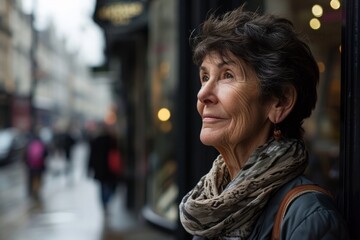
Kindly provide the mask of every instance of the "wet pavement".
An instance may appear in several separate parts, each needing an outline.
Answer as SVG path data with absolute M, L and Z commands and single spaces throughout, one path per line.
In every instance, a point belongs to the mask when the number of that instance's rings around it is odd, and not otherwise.
M 126 186 L 120 186 L 116 196 L 110 204 L 108 215 L 103 213 L 99 203 L 97 183 L 86 176 L 85 165 L 88 151 L 86 144 L 81 143 L 76 146 L 73 152 L 73 164 L 71 174 L 65 174 L 65 163 L 60 156 L 54 156 L 49 159 L 48 169 L 44 179 L 44 183 L 41 194 L 42 198 L 41 204 L 31 201 L 26 195 L 26 176 L 23 164 L 19 162 L 6 167 L 0 168 L 0 240 L 116 240 L 175 240 L 175 237 L 148 224 L 141 217 L 126 209 L 124 197 L 126 193 Z

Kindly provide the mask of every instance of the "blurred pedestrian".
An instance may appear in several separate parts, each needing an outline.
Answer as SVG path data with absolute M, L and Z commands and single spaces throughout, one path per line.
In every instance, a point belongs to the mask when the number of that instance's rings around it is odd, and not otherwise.
M 104 213 L 107 213 L 108 205 L 110 201 L 113 197 L 116 191 L 120 174 L 122 170 L 122 165 L 121 154 L 118 147 L 118 143 L 116 138 L 112 132 L 109 126 L 102 124 L 97 135 L 92 138 L 89 145 L 90 149 L 88 167 L 88 171 L 90 176 L 94 177 L 95 180 L 97 180 L 100 186 L 100 198 Z
M 54 137 L 54 144 L 53 142 L 54 148 L 54 154 L 58 156 L 63 159 L 64 159 L 65 163 L 65 174 L 69 176 L 71 172 L 72 168 L 72 157 L 71 155 L 73 147 L 74 146 L 76 142 L 74 137 L 73 137 L 71 133 L 70 128 L 68 128 L 64 130 L 57 130 L 57 131 Z
M 72 168 L 72 157 L 71 155 L 73 147 L 75 144 L 75 140 L 71 133 L 70 129 L 67 129 L 63 134 L 63 150 L 66 163 L 66 174 L 69 175 L 70 175 Z
M 42 184 L 43 175 L 46 169 L 46 159 L 48 152 L 46 145 L 41 139 L 38 134 L 39 133 L 35 133 L 31 135 L 31 136 L 27 145 L 25 155 L 25 160 L 27 168 L 28 176 L 28 193 L 34 200 L 39 201 L 40 199 L 40 191 Z

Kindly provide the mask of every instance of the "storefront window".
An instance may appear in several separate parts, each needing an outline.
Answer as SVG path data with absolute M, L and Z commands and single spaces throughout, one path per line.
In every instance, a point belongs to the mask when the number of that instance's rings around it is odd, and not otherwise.
M 316 108 L 311 117 L 304 122 L 305 136 L 311 154 L 307 174 L 313 180 L 335 191 L 337 190 L 338 179 L 339 175 L 338 171 L 340 130 L 340 74 L 341 59 L 340 55 L 341 51 L 341 2 L 337 0 L 317 1 L 310 0 L 298 1 L 279 0 L 281 1 L 267 0 L 265 6 L 266 12 L 275 14 L 286 17 L 292 20 L 296 28 L 305 35 L 316 60 L 317 60 L 320 72 L 320 80 L 318 88 L 318 100 Z
M 178 82 L 177 65 L 177 43 L 176 2 L 175 0 L 158 0 L 151 4 L 149 19 L 149 57 L 148 62 L 150 74 L 149 85 L 148 89 L 150 98 L 148 102 L 149 115 L 152 120 L 148 127 L 149 131 L 148 135 L 149 137 L 148 147 L 149 151 L 148 160 L 147 193 L 147 201 L 148 209 L 157 215 L 156 219 L 161 219 L 166 226 L 164 227 L 175 227 L 178 215 L 178 210 L 176 202 L 178 194 L 178 187 L 176 184 L 176 178 L 177 166 L 175 157 L 175 153 L 174 116 L 176 87 Z

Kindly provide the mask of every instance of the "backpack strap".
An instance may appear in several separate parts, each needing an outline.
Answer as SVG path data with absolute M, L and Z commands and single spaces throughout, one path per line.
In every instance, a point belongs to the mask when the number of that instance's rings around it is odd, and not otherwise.
M 332 197 L 331 193 L 324 189 L 316 185 L 312 184 L 308 184 L 304 185 L 301 185 L 297 186 L 289 191 L 284 197 L 281 202 L 277 213 L 274 222 L 274 223 L 271 240 L 279 240 L 280 238 L 280 229 L 281 223 L 285 215 L 288 208 L 295 199 L 300 196 L 306 193 L 313 192 L 318 192 L 323 193 Z

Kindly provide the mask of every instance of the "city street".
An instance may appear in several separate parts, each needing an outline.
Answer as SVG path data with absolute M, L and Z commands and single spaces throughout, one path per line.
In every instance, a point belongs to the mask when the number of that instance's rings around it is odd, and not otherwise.
M 113 239 L 130 240 L 150 239 L 159 240 L 169 240 L 174 238 L 148 225 L 138 217 L 126 210 L 123 197 L 126 193 L 126 186 L 121 186 L 115 199 L 111 202 L 110 211 L 106 216 L 102 213 L 98 199 L 97 184 L 86 176 L 85 168 L 88 150 L 86 144 L 80 143 L 75 146 L 72 156 L 73 162 L 70 174 L 65 174 L 65 161 L 59 156 L 49 157 L 47 170 L 41 194 L 43 200 L 41 205 L 30 201 L 26 193 L 26 174 L 23 164 L 19 162 L 0 169 L 0 240 L 109 240 Z

